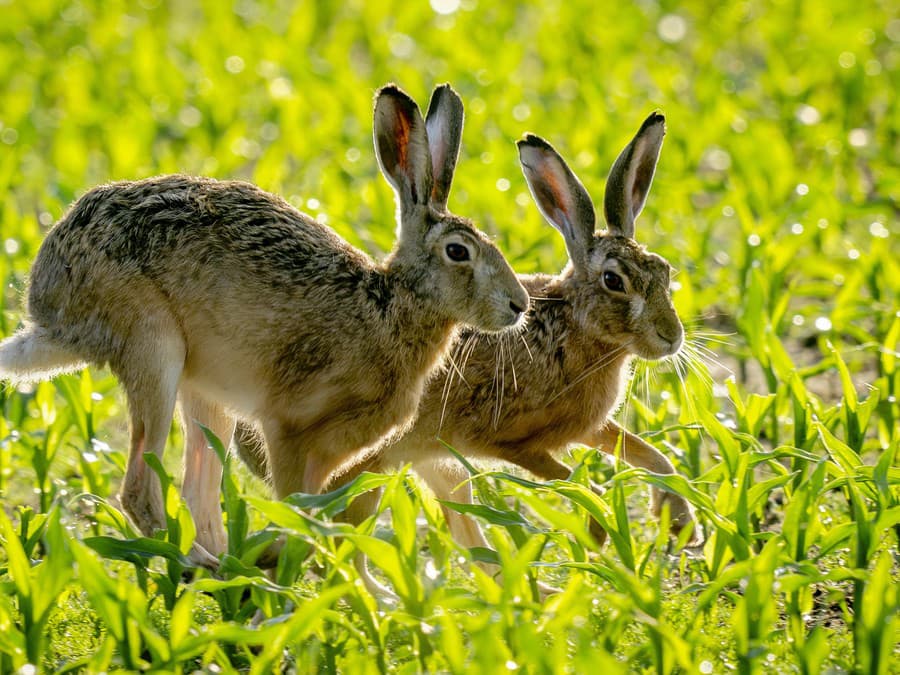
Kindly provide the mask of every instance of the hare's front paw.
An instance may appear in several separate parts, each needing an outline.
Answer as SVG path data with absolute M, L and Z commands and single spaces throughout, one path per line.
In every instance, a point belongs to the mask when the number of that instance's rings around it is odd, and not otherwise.
M 699 544 L 701 540 L 701 532 L 692 507 L 683 497 L 662 490 L 654 489 L 651 502 L 653 516 L 660 517 L 664 505 L 668 505 L 670 518 L 670 530 L 673 536 L 678 536 L 685 527 L 692 526 L 691 538 L 687 541 L 687 546 L 694 546 Z

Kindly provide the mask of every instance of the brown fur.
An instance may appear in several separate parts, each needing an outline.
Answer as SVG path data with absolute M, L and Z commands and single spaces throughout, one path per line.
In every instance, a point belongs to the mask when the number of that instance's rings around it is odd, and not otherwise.
M 440 365 L 459 323 L 497 331 L 518 323 L 528 304 L 528 296 L 498 250 L 470 221 L 448 213 L 445 207 L 462 128 L 462 104 L 449 86 L 438 87 L 426 122 L 410 97 L 391 84 L 378 92 L 375 107 L 376 150 L 381 168 L 398 195 L 398 245 L 382 264 L 376 263 L 325 227 L 278 198 L 246 183 L 176 175 L 98 186 L 79 199 L 45 239 L 33 267 L 28 302 L 29 321 L 21 332 L 0 344 L 0 376 L 30 380 L 89 363 L 108 364 L 126 389 L 131 417 L 132 447 L 121 495 L 124 508 L 147 535 L 164 524 L 160 488 L 143 460 L 143 452 L 162 453 L 178 396 L 187 428 L 184 493 L 198 523 L 197 559 L 212 566 L 225 545 L 218 493 L 221 467 L 194 422 L 206 425 L 229 444 L 237 417 L 260 426 L 277 495 L 319 491 L 335 468 L 410 422 L 429 372 Z M 444 251 L 450 243 L 468 248 L 470 260 L 452 261 Z M 445 134 L 427 134 L 436 119 Z
M 628 463 L 661 474 L 675 473 L 671 462 L 655 448 L 608 418 L 620 401 L 628 362 L 635 354 L 653 360 L 673 354 L 682 346 L 683 330 L 669 296 L 670 264 L 633 240 L 634 223 L 650 187 L 664 131 L 662 115 L 652 114 L 616 161 L 607 184 L 605 207 L 609 230 L 596 234 L 593 201 L 563 160 L 547 142 L 531 134 L 519 143 L 522 167 L 536 201 L 543 214 L 564 236 L 571 260 L 562 274 L 520 276 L 533 301 L 522 334 L 490 335 L 472 329 L 461 332 L 442 376 L 431 379 L 421 400 L 415 424 L 403 435 L 382 446 L 377 454 L 332 476 L 331 488 L 347 482 L 363 471 L 390 471 L 409 462 L 441 500 L 471 503 L 472 495 L 466 471 L 447 451 L 444 442 L 468 457 L 512 462 L 547 480 L 568 478 L 571 470 L 559 460 L 571 446 L 580 444 L 619 454 Z M 652 510 L 657 516 L 668 503 L 674 533 L 695 522 L 691 506 L 681 497 L 653 489 Z M 488 546 L 476 521 L 445 507 L 447 522 L 457 541 L 466 546 Z M 345 517 L 359 523 L 376 509 L 378 493 L 367 493 L 353 502 Z M 259 457 L 238 433 L 238 453 L 259 473 Z M 612 292 L 603 279 L 608 270 L 622 277 L 625 292 Z M 373 592 L 386 593 L 369 575 L 363 562 L 360 571 Z M 595 521 L 590 529 L 601 542 L 607 536 Z
M 610 174 L 606 195 L 607 233 L 595 233 L 593 204 L 582 185 L 551 146 L 533 135 L 519 142 L 522 165 L 532 193 L 546 218 L 564 234 L 571 262 L 559 276 L 535 275 L 520 278 L 534 300 L 521 336 L 493 336 L 469 330 L 461 333 L 443 377 L 432 378 L 421 401 L 415 424 L 403 436 L 381 448 L 377 457 L 366 462 L 365 470 L 386 471 L 409 462 L 440 499 L 461 502 L 473 501 L 465 469 L 447 455 L 444 442 L 468 457 L 505 461 L 522 467 L 544 479 L 567 479 L 571 470 L 559 460 L 573 444 L 588 445 L 612 454 L 620 447 L 622 460 L 660 474 L 675 473 L 672 464 L 657 449 L 607 419 L 620 400 L 628 363 L 634 354 L 653 360 L 677 352 L 684 334 L 669 296 L 670 265 L 632 240 L 634 223 L 649 190 L 664 131 L 662 115 L 652 115 L 620 156 Z M 681 497 L 654 489 L 652 507 L 656 516 L 667 502 L 674 533 L 695 522 L 691 506 Z M 443 509 L 453 535 L 466 547 L 488 545 L 476 522 L 448 508 Z M 358 523 L 374 509 L 376 496 L 370 493 L 352 506 L 347 518 Z M 612 292 L 603 279 L 608 270 L 622 278 L 625 292 Z M 350 470 L 332 479 L 332 486 L 351 480 L 359 470 Z M 594 522 L 591 530 L 602 542 L 606 533 Z M 362 572 L 373 590 L 382 590 L 368 575 L 363 564 Z

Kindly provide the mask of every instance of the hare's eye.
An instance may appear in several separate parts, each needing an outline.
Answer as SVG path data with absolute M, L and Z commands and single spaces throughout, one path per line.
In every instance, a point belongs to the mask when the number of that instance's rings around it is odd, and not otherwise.
M 470 254 L 467 247 L 458 243 L 448 243 L 445 249 L 447 255 L 450 260 L 457 262 L 462 262 L 470 259 Z
M 611 271 L 606 270 L 603 275 L 603 282 L 607 289 L 614 292 L 625 292 L 624 282 L 621 276 Z

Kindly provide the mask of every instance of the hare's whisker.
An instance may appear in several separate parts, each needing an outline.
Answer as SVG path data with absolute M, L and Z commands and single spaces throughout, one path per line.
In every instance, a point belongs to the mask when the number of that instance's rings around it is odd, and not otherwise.
M 510 364 L 513 381 L 513 391 L 516 392 L 518 391 L 516 370 L 515 369 L 515 359 L 513 355 L 510 343 L 512 339 L 511 337 L 506 337 L 506 353 Z
M 648 366 L 647 364 L 643 364 L 644 368 L 643 386 L 644 390 L 644 403 L 649 407 L 650 403 L 651 389 L 651 383 L 656 379 L 656 371 Z
M 442 429 L 445 417 L 447 405 L 449 400 L 449 396 L 451 389 L 455 373 L 459 370 L 448 369 L 442 392 L 441 403 L 442 401 L 441 409 L 441 413 L 438 426 L 438 432 Z
M 712 331 L 688 331 L 689 338 L 693 343 L 701 340 L 705 343 L 710 343 L 728 345 L 732 342 L 729 338 L 733 337 L 736 333 L 723 333 Z
M 706 389 L 711 389 L 712 383 L 712 379 L 707 371 L 700 362 L 689 357 L 685 356 L 678 361 L 677 371 L 680 379 L 686 380 L 689 374 L 693 374 L 702 384 Z
M 465 370 L 469 360 L 477 344 L 478 336 L 473 332 L 467 339 L 462 349 L 463 355 L 460 369 Z
M 683 349 L 687 349 L 690 353 L 699 353 L 715 357 L 718 355 L 705 344 L 699 341 L 695 336 L 691 336 L 691 338 L 684 344 Z
M 686 363 L 703 379 L 708 379 L 711 385 L 712 379 L 709 373 L 709 366 L 714 365 L 726 371 L 731 375 L 732 370 L 719 361 L 717 354 L 703 345 L 692 342 L 685 344 L 683 348 L 685 364 Z
M 446 416 L 446 412 L 453 384 L 457 376 L 470 389 L 474 388 L 465 377 L 463 373 L 474 346 L 478 335 L 474 332 L 465 338 L 453 351 L 448 357 L 451 365 L 447 372 L 442 393 L 441 404 L 441 412 L 439 424 L 439 429 L 441 429 Z M 461 363 L 456 363 L 458 359 Z
M 494 352 L 494 373 L 492 381 L 492 387 L 491 391 L 492 397 L 492 409 L 491 420 L 492 428 L 496 428 L 498 417 L 497 409 L 500 401 L 502 385 L 501 380 L 500 340 L 498 338 Z
M 707 359 L 697 355 L 688 354 L 684 356 L 683 364 L 687 372 L 691 372 L 700 379 L 707 388 L 711 389 L 714 383 L 713 379 L 709 371 L 708 363 Z M 710 358 L 711 361 L 720 367 L 729 370 L 724 366 L 717 363 L 714 358 Z
M 499 384 L 496 394 L 496 402 L 493 414 L 493 427 L 497 428 L 499 421 L 502 406 L 503 392 L 505 388 L 505 365 L 502 338 L 498 343 Z
M 688 412 L 689 417 L 696 420 L 699 416 L 695 399 L 691 396 L 687 386 L 686 377 L 686 373 L 684 369 L 688 362 L 680 361 L 677 367 L 677 371 L 680 385 Z M 711 379 L 709 385 L 711 388 Z
M 456 362 L 453 357 L 453 353 L 449 353 L 447 358 L 452 370 L 467 386 L 470 386 Z M 448 369 L 448 375 L 450 372 Z
M 529 360 L 531 362 L 535 361 L 533 355 L 528 345 L 526 337 L 520 333 L 519 337 L 528 354 Z
M 599 370 L 605 367 L 617 358 L 630 346 L 631 342 L 629 341 L 617 347 L 600 357 L 598 361 L 567 385 L 560 390 L 545 403 L 549 404 L 582 382 L 585 378 L 589 377 Z

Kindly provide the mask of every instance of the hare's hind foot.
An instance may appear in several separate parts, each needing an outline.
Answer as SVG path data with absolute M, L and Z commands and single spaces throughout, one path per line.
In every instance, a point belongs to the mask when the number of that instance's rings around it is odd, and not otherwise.
M 368 557 L 361 552 L 357 554 L 354 562 L 357 573 L 364 586 L 380 606 L 394 607 L 399 604 L 400 599 L 398 595 L 391 589 L 380 582 L 372 575 L 368 565 Z
M 143 422 L 132 417 L 132 439 L 126 472 L 119 494 L 119 499 L 123 510 L 132 522 L 144 536 L 151 537 L 159 530 L 164 530 L 166 526 L 165 510 L 158 478 L 143 458 L 147 445 Z

